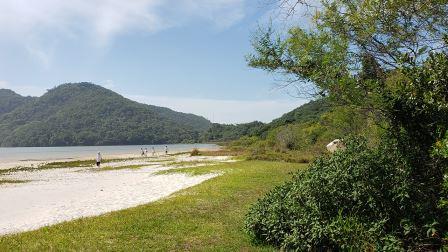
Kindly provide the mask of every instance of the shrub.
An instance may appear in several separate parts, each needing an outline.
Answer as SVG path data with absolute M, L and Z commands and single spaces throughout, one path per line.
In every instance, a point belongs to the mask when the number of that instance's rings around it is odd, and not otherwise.
M 246 229 L 254 241 L 271 244 L 288 249 L 296 249 L 300 251 L 319 249 L 352 250 L 369 250 L 373 248 L 380 250 L 398 250 L 419 248 L 419 244 L 438 244 L 441 240 L 428 234 L 429 227 L 434 228 L 436 234 L 445 231 L 443 224 L 444 216 L 442 211 L 434 212 L 425 202 L 427 198 L 415 191 L 409 165 L 407 159 L 398 152 L 395 143 L 383 139 L 383 144 L 375 148 L 368 148 L 365 139 L 348 139 L 346 150 L 318 158 L 310 165 L 309 169 L 298 171 L 292 181 L 276 188 L 250 208 L 246 221 Z
M 293 131 L 292 131 L 291 127 L 285 127 L 278 132 L 276 137 L 276 141 L 278 144 L 281 152 L 282 151 L 286 151 L 290 150 L 295 149 L 295 145 L 297 141 Z
M 195 148 L 191 151 L 190 156 L 199 156 L 200 155 L 200 151 L 196 148 Z

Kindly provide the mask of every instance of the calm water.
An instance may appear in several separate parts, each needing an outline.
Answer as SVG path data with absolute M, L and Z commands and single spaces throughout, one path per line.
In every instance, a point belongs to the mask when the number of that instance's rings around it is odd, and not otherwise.
M 104 157 L 118 155 L 140 155 L 141 151 L 141 148 L 148 148 L 148 155 L 152 155 L 152 147 L 154 147 L 157 153 L 163 153 L 164 151 L 165 145 L 128 145 L 126 146 L 87 146 L 65 147 L 28 147 L 6 148 L 0 148 L 0 163 L 12 163 L 26 161 L 40 161 L 70 159 L 95 158 L 97 151 L 101 152 Z M 217 150 L 219 146 L 212 144 L 173 144 L 167 145 L 170 153 L 177 152 L 183 152 L 190 151 L 195 148 Z

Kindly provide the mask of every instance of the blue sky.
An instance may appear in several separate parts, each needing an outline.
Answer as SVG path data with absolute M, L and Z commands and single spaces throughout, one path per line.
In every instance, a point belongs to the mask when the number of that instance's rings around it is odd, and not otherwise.
M 111 89 L 131 99 L 145 103 L 169 107 L 178 111 L 194 113 L 219 123 L 239 123 L 257 120 L 267 122 L 306 102 L 287 95 L 285 90 L 279 90 L 275 85 L 275 78 L 262 71 L 247 67 L 244 56 L 251 51 L 250 37 L 260 24 L 266 24 L 272 15 L 277 15 L 276 5 L 268 4 L 267 0 L 139 0 L 126 1 L 118 0 L 76 0 L 70 1 L 48 0 L 1 0 L 0 5 L 0 88 L 9 88 L 23 95 L 40 96 L 47 89 L 62 83 L 71 82 L 89 81 Z

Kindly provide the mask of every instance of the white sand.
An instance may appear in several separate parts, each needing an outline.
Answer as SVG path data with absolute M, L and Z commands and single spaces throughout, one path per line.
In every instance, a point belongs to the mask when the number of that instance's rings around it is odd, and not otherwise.
M 90 168 L 70 168 L 46 170 L 29 172 L 16 172 L 0 178 L 9 179 L 31 180 L 31 182 L 20 184 L 12 184 L 0 185 L 0 235 L 33 230 L 41 227 L 79 218 L 98 215 L 155 201 L 182 189 L 196 185 L 220 174 L 211 174 L 196 176 L 190 176 L 183 174 L 155 175 L 156 172 L 173 168 L 167 166 L 165 162 L 152 164 L 140 169 L 128 170 L 96 171 Z M 231 160 L 226 157 L 210 157 L 206 158 L 179 156 L 175 161 L 211 160 L 225 162 Z M 117 167 L 142 162 L 135 160 L 123 162 L 119 165 L 113 164 Z

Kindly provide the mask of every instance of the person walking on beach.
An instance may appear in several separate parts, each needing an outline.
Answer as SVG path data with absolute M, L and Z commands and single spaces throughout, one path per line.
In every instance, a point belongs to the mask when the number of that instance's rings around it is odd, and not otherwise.
M 146 147 L 144 150 L 144 156 L 147 157 L 147 155 L 148 151 Z
M 165 146 L 165 153 L 167 156 L 168 152 L 168 146 Z
M 154 155 L 156 154 L 155 147 L 152 147 L 152 156 L 156 156 Z
M 141 150 L 141 156 L 144 156 L 144 151 L 142 147 Z
M 96 162 L 97 168 L 100 168 L 101 163 L 102 159 L 102 156 L 100 152 L 97 153 Z

